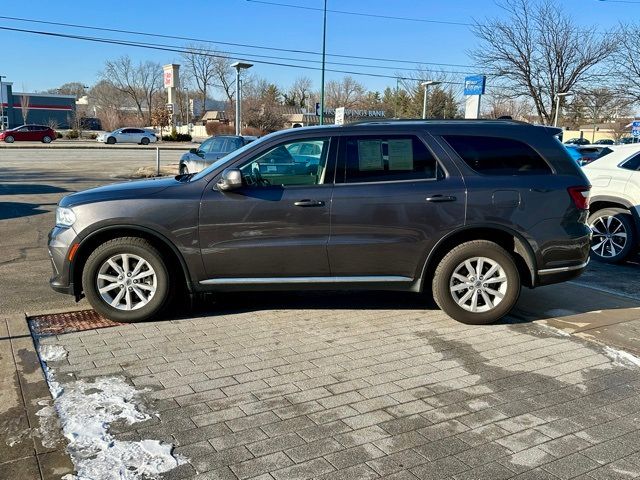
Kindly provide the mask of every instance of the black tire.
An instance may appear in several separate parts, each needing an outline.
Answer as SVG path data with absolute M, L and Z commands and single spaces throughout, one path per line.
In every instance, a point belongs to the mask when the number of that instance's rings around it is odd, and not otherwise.
M 597 211 L 591 214 L 588 219 L 588 224 L 592 230 L 594 235 L 592 242 L 591 253 L 594 259 L 602 262 L 615 264 L 623 262 L 632 252 L 637 244 L 636 231 L 631 214 L 627 210 L 615 208 L 606 208 Z M 606 237 L 607 230 L 614 234 Z M 621 233 L 627 236 L 625 237 L 620 236 Z
M 7 143 L 14 143 L 15 139 L 13 136 L 9 135 L 10 136 L 5 137 L 4 141 Z
M 106 143 L 112 145 L 116 143 L 116 139 L 113 137 L 108 137 Z
M 47 135 L 42 138 L 42 143 L 49 144 L 47 143 L 51 143 L 52 140 L 50 136 Z
M 179 168 L 179 173 L 180 175 L 184 175 L 189 174 L 189 171 L 187 166 L 182 163 L 180 163 Z
M 489 324 L 497 321 L 509 313 L 517 301 L 520 293 L 521 286 L 519 273 L 513 257 L 504 249 L 495 243 L 484 240 L 477 240 L 464 243 L 451 250 L 440 262 L 437 267 L 433 278 L 432 289 L 434 300 L 441 309 L 452 318 L 462 323 L 477 325 Z M 500 266 L 506 278 L 506 284 L 495 283 L 496 278 L 502 278 L 500 271 L 492 273 L 489 281 L 480 274 L 477 279 L 470 273 L 467 278 L 469 283 L 464 283 L 454 277 L 454 272 L 459 276 L 463 276 L 458 269 L 468 260 L 472 261 L 481 257 Z M 460 306 L 454 295 L 460 295 L 459 300 L 464 300 L 464 296 L 468 291 L 471 296 L 470 302 L 475 295 L 477 300 L 476 308 L 488 310 L 475 312 L 466 309 Z M 484 301 L 485 294 L 491 300 L 493 289 L 484 291 L 490 285 L 498 287 L 505 291 L 500 292 L 502 298 L 496 303 L 497 296 L 493 297 L 494 307 Z M 483 260 L 480 268 L 484 274 L 489 273 L 491 264 Z M 450 289 L 459 286 L 459 293 L 454 293 Z M 480 279 L 487 281 L 485 285 Z M 479 267 L 477 262 L 475 268 Z
M 129 323 L 152 319 L 160 313 L 169 302 L 172 290 L 167 268 L 160 252 L 147 241 L 143 239 L 134 237 L 121 237 L 103 243 L 92 252 L 86 262 L 82 275 L 82 283 L 85 296 L 94 309 L 102 316 L 113 321 Z M 147 303 L 139 308 L 130 310 L 124 310 L 113 307 L 103 299 L 98 289 L 98 275 L 101 267 L 111 258 L 120 254 L 128 254 L 137 256 L 143 259 L 153 268 L 156 278 L 156 291 Z M 131 293 L 132 299 L 136 298 Z M 120 289 L 114 289 L 117 293 Z
M 148 146 L 150 142 L 149 138 L 145 137 L 144 136 L 141 140 L 141 144 L 146 146 L 147 144 Z

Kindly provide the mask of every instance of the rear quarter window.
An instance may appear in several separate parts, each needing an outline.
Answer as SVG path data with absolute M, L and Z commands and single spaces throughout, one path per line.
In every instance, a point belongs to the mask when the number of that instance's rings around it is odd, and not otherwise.
M 551 174 L 553 171 L 546 161 L 532 148 L 524 142 L 508 138 L 496 137 L 461 135 L 446 135 L 442 137 L 466 164 L 475 171 L 483 175 L 506 176 L 537 175 Z

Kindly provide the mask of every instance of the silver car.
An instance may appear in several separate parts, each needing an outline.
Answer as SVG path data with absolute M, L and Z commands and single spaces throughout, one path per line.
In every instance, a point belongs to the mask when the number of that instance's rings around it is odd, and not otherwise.
M 110 132 L 101 133 L 97 137 L 97 141 L 108 144 L 125 143 L 133 143 L 145 145 L 156 142 L 158 139 L 154 132 L 148 130 L 137 128 L 121 128 Z
M 218 159 L 234 151 L 255 140 L 258 137 L 252 136 L 218 135 L 220 136 L 211 137 L 204 141 L 196 148 L 191 149 L 181 157 L 179 164 L 179 170 L 180 174 L 196 173 L 207 167 Z

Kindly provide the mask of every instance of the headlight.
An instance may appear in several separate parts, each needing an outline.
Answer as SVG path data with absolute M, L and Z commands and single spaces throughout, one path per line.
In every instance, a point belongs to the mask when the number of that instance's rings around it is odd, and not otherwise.
M 62 207 L 57 207 L 56 212 L 56 226 L 66 227 L 70 227 L 75 223 L 76 219 L 75 213 L 70 208 Z

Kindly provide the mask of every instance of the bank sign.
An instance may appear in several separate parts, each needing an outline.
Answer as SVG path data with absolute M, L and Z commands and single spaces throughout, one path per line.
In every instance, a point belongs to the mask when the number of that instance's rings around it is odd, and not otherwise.
M 473 76 L 469 76 L 465 78 L 464 89 L 464 95 L 470 96 L 477 95 L 483 95 L 485 92 L 486 76 L 482 75 L 475 75 Z
M 350 117 L 351 118 L 364 118 L 368 117 L 375 118 L 385 118 L 385 110 L 372 110 L 352 109 L 348 109 L 344 108 L 344 118 Z M 336 113 L 336 109 L 325 108 L 324 113 L 325 116 L 333 117 Z M 316 105 L 316 115 L 319 116 L 320 114 L 320 105 L 319 101 Z

